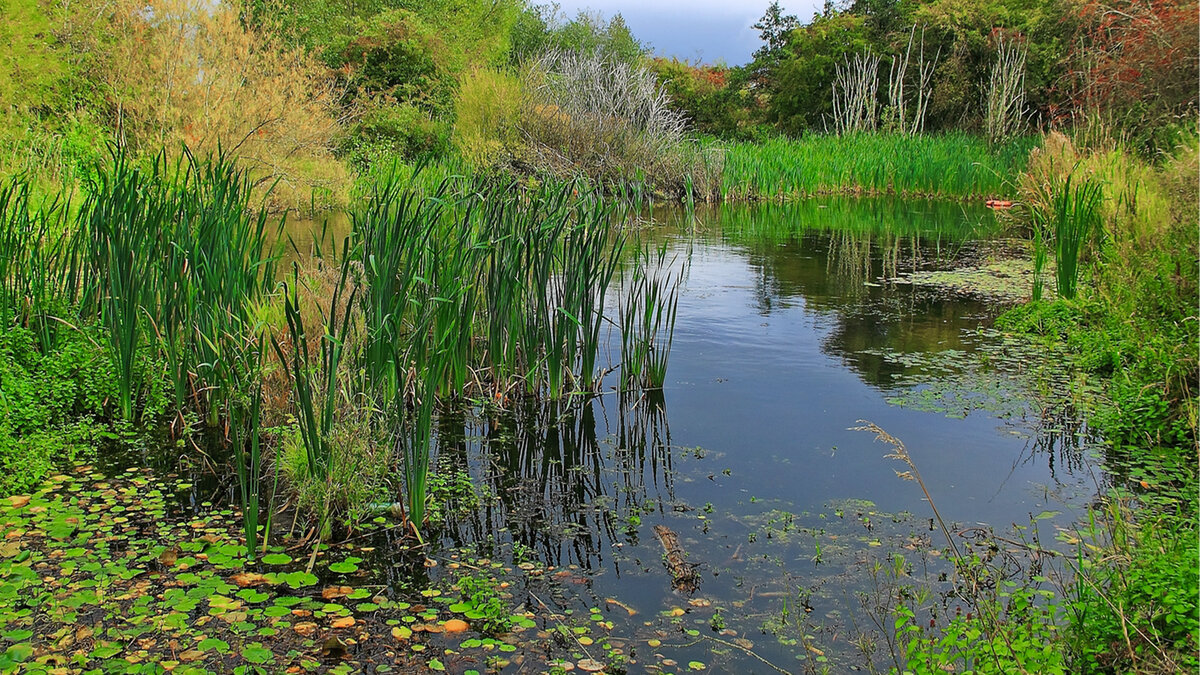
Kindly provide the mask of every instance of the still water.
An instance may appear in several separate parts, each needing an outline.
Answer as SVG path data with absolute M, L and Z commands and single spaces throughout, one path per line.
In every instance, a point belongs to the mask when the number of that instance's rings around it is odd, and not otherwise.
M 875 630 L 870 611 L 886 615 L 889 584 L 933 581 L 949 568 L 938 551 L 946 546 L 919 485 L 896 477 L 904 469 L 869 432 L 853 430 L 869 420 L 905 443 L 943 517 L 957 533 L 988 526 L 1002 533 L 1038 514 L 1042 543 L 1053 546 L 1054 528 L 1077 518 L 1099 479 L 1073 429 L 1046 424 L 1022 373 L 1037 354 L 1004 355 L 984 330 L 1004 308 L 983 299 L 890 281 L 903 271 L 950 268 L 983 255 L 997 228 L 987 210 L 925 202 L 824 200 L 794 205 L 733 206 L 690 213 L 656 213 L 640 233 L 643 240 L 669 249 L 667 259 L 685 271 L 667 380 L 660 397 L 626 398 L 614 391 L 560 411 L 527 411 L 443 420 L 438 450 L 441 466 L 467 472 L 488 499 L 444 532 L 442 561 L 461 560 L 472 555 L 511 567 L 536 565 L 536 575 L 517 575 L 513 596 L 541 618 L 539 637 L 530 635 L 508 670 L 537 670 L 532 663 L 613 655 L 557 636 L 555 628 L 585 626 L 592 637 L 606 636 L 631 672 L 800 672 L 830 667 L 834 672 L 893 663 L 885 645 L 858 638 Z M 698 588 L 675 589 L 658 526 L 669 528 L 698 576 Z M 890 569 L 900 555 L 910 577 L 872 572 L 877 562 Z M 948 381 L 983 352 L 991 366 Z M 478 668 L 482 662 L 465 656 L 450 669 Z M 953 381 L 954 395 L 921 398 L 946 386 Z
M 978 296 L 896 281 L 907 271 L 949 269 L 986 259 L 999 229 L 987 209 L 918 201 L 823 199 L 788 205 L 736 205 L 688 212 L 654 211 L 637 230 L 641 244 L 666 248 L 666 260 L 684 274 L 666 382 L 660 394 L 625 396 L 615 390 L 553 409 L 472 410 L 437 420 L 436 466 L 443 476 L 469 477 L 469 491 L 479 498 L 416 553 L 387 529 L 369 540 L 371 577 L 396 598 L 418 598 L 418 590 L 471 573 L 501 576 L 508 602 L 535 617 L 536 628 L 519 633 L 518 649 L 489 655 L 461 646 L 462 636 L 428 635 L 449 671 L 543 672 L 556 662 L 619 664 L 629 672 L 842 672 L 894 663 L 877 625 L 889 629 L 896 586 L 928 583 L 934 591 L 947 591 L 944 540 L 920 486 L 897 476 L 906 466 L 885 456 L 892 449 L 858 428 L 868 420 L 904 443 L 949 529 L 968 535 L 988 526 L 1004 534 L 1036 517 L 1041 544 L 1053 547 L 1055 528 L 1075 522 L 1103 479 L 1091 461 L 1078 422 L 1045 416 L 1046 402 L 1035 395 L 1040 354 L 1011 350 L 987 327 L 1006 307 Z M 922 621 L 956 606 L 936 592 L 918 614 Z M 680 554 L 695 577 L 678 584 L 668 553 Z M 613 332 L 605 360 L 619 359 L 620 337 Z M 345 234 L 348 221 L 334 218 L 328 232 Z M 292 234 L 301 240 L 313 226 L 302 223 Z

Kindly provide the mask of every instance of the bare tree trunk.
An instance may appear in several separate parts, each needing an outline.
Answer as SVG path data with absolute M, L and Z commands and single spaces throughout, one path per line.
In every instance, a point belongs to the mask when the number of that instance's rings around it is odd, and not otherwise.
M 992 69 L 985 100 L 986 113 L 985 120 L 985 127 L 988 138 L 993 143 L 1005 140 L 1019 133 L 1024 123 L 1025 81 L 1025 66 L 1028 49 L 1026 45 L 1011 39 L 1006 41 L 1000 34 L 997 44 L 997 59 Z
M 839 134 L 875 130 L 878 121 L 877 112 L 878 68 L 881 58 L 868 51 L 864 53 L 846 57 L 845 63 L 836 67 L 836 75 L 833 87 L 834 129 Z
M 890 130 L 909 135 L 917 135 L 923 131 L 925 116 L 931 94 L 932 76 L 941 52 L 939 51 L 932 62 L 926 62 L 924 54 L 924 27 L 919 43 L 915 42 L 916 23 L 910 29 L 910 35 L 904 54 L 892 58 L 889 72 L 887 105 L 884 114 L 884 126 Z M 908 72 L 911 65 L 915 65 L 916 73 L 915 92 L 910 92 L 908 84 Z M 913 63 L 913 44 L 917 44 L 916 63 Z

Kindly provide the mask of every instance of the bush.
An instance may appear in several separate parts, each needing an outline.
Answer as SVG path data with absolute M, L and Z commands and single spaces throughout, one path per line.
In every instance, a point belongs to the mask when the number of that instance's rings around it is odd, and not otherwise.
M 538 169 L 562 176 L 582 174 L 597 182 L 612 185 L 630 181 L 643 182 L 670 195 L 681 196 L 689 190 L 701 198 L 711 198 L 719 192 L 720 154 L 697 146 L 686 137 L 687 119 L 671 107 L 669 97 L 651 72 L 640 66 L 634 67 L 598 54 L 551 52 L 529 66 L 522 74 L 529 97 L 521 119 L 521 129 L 533 162 Z
M 219 148 L 248 169 L 263 192 L 274 184 L 270 197 L 275 207 L 310 206 L 315 192 L 322 206 L 339 205 L 348 186 L 348 174 L 332 155 L 340 131 L 341 94 L 330 71 L 311 54 L 288 46 L 281 37 L 263 28 L 246 27 L 236 7 L 220 4 L 214 8 L 185 0 L 119 1 L 98 15 L 106 17 L 95 43 L 77 47 L 94 53 L 98 86 L 111 93 L 105 126 L 118 130 L 126 146 L 150 153 L 187 146 L 197 157 L 216 153 Z
M 38 485 L 56 466 L 93 454 L 102 429 L 97 420 L 105 416 L 108 402 L 116 397 L 115 374 L 102 349 L 95 345 L 91 335 L 64 328 L 57 339 L 58 347 L 53 353 L 41 353 L 34 332 L 22 327 L 9 327 L 0 337 L 0 496 L 26 491 Z
M 519 129 L 520 117 L 524 99 L 521 81 L 515 76 L 503 71 L 492 69 L 477 69 L 467 73 L 462 79 L 455 101 L 455 114 L 454 145 L 464 159 L 477 167 L 490 167 L 518 161 L 524 155 Z
M 381 105 L 370 109 L 355 125 L 347 140 L 346 147 L 349 157 L 359 166 L 369 166 L 377 158 L 397 158 L 409 162 L 442 156 L 449 148 L 449 126 L 444 122 L 431 118 L 428 114 L 410 103 L 395 105 Z

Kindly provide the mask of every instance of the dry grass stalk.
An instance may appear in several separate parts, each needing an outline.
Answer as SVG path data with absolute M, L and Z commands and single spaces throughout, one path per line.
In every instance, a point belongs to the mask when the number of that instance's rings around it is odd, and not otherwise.
M 877 124 L 877 102 L 879 56 L 869 51 L 852 56 L 847 55 L 845 62 L 835 68 L 836 77 L 833 86 L 834 128 L 838 135 L 864 131 L 873 131 Z
M 1029 46 L 1014 39 L 1006 40 L 1001 33 L 997 38 L 997 56 L 991 72 L 985 98 L 985 133 L 991 142 L 1000 142 L 1016 136 L 1024 127 L 1025 79 L 1025 66 Z

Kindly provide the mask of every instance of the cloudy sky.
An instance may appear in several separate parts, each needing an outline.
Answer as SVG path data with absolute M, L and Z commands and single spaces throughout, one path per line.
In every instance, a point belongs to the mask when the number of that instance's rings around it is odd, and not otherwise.
M 608 17 L 618 12 L 625 18 L 637 38 L 650 44 L 656 54 L 712 63 L 722 60 L 730 65 L 738 65 L 749 61 L 752 53 L 760 44 L 757 31 L 750 28 L 763 14 L 770 0 L 558 0 L 564 15 L 572 18 L 581 9 L 598 11 Z M 795 15 L 806 24 L 823 4 L 822 0 L 780 0 L 787 13 Z

